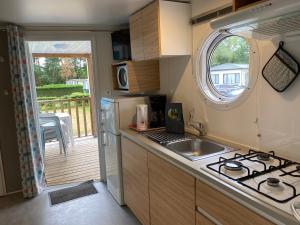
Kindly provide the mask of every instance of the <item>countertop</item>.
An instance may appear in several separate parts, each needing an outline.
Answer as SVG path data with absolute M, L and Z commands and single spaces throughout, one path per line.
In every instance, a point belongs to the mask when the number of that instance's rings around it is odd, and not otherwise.
M 294 217 L 266 203 L 265 203 L 254 197 L 223 181 L 203 170 L 199 168 L 208 162 L 204 159 L 196 161 L 191 161 L 175 153 L 147 138 L 139 133 L 129 129 L 121 129 L 121 135 L 125 137 L 139 145 L 143 147 L 152 153 L 157 155 L 164 159 L 198 179 L 240 203 L 241 204 L 252 210 L 276 224 L 284 225 L 294 225 L 299 224 Z M 222 144 L 224 144 L 230 147 L 237 148 L 246 153 L 248 149 L 244 146 L 238 145 L 237 144 L 207 136 L 206 138 L 211 139 Z

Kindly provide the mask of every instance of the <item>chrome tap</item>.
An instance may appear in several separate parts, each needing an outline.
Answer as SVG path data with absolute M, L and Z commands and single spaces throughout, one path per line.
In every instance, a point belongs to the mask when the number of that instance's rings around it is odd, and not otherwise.
M 200 122 L 189 122 L 189 123 L 188 125 L 192 127 L 199 132 L 199 136 L 205 136 L 207 133 L 206 128 L 204 124 Z
M 193 128 L 199 132 L 199 136 L 205 136 L 207 134 L 207 130 L 205 125 L 204 124 L 204 123 L 196 121 L 194 121 L 194 117 L 195 109 L 193 108 L 189 113 L 189 119 L 188 126 L 192 127 Z

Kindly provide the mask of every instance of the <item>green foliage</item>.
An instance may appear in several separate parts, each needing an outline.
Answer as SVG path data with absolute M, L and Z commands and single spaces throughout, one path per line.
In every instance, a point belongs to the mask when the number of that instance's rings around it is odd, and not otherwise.
M 89 94 L 80 92 L 75 92 L 69 95 L 67 95 L 60 97 L 63 99 L 72 99 L 85 97 L 89 97 Z
M 40 101 L 45 101 L 58 99 L 58 97 L 54 97 L 45 96 L 41 97 L 37 97 L 37 100 Z
M 226 63 L 244 64 L 248 64 L 249 62 L 249 46 L 245 39 L 237 36 L 231 36 L 222 40 L 215 48 L 212 54 L 211 55 L 210 62 L 212 66 L 214 66 Z
M 35 75 L 36 83 L 39 86 L 50 84 L 56 84 L 63 83 L 69 79 L 87 79 L 88 76 L 87 71 L 87 60 L 84 58 L 54 58 L 34 58 L 34 71 Z
M 46 89 L 66 89 L 81 88 L 82 90 L 83 86 L 80 84 L 73 85 L 69 84 L 51 84 L 47 85 L 39 86 L 38 85 L 37 90 Z
M 70 95 L 75 92 L 76 93 L 83 93 L 83 86 L 81 85 L 75 85 L 57 84 L 49 84 L 51 85 L 47 85 L 41 86 L 36 88 L 38 98 L 39 97 L 61 97 L 66 95 Z
M 87 64 L 86 59 L 78 58 L 72 58 L 71 61 L 72 59 L 72 63 L 76 76 L 76 77 L 73 78 L 80 79 L 86 79 L 88 78 L 87 71 Z
M 59 83 L 63 83 L 64 81 L 61 75 L 61 59 L 59 58 L 45 58 L 44 70 L 44 75 L 47 75 L 49 78 L 49 83 L 55 84 Z
M 78 106 L 82 106 L 82 101 L 77 101 L 79 102 L 70 101 L 72 102 L 65 101 L 62 103 L 60 101 L 55 102 L 55 101 L 52 102 L 52 100 L 61 100 L 75 99 L 79 99 L 87 97 L 89 97 L 89 94 L 85 93 L 77 92 L 75 92 L 69 95 L 66 95 L 58 97 L 47 96 L 41 97 L 37 97 L 37 100 L 41 102 L 40 103 L 39 106 L 41 111 L 44 111 L 46 108 L 46 104 L 42 102 L 47 102 L 47 109 L 50 110 L 54 110 L 54 105 L 56 108 L 60 108 L 62 104 L 67 108 L 69 105 L 69 103 L 71 107 Z M 84 103 L 88 105 L 90 99 L 86 99 Z

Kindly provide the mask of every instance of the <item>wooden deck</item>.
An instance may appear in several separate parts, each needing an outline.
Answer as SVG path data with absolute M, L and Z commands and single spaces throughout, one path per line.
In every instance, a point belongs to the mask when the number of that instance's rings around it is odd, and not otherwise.
M 45 153 L 45 171 L 46 181 L 48 186 L 64 184 L 81 182 L 89 180 L 100 180 L 100 174 L 99 155 L 97 138 L 91 137 L 81 138 L 75 139 L 74 148 L 68 148 L 68 155 L 66 159 L 63 154 L 60 154 L 58 142 L 52 143 L 47 143 Z

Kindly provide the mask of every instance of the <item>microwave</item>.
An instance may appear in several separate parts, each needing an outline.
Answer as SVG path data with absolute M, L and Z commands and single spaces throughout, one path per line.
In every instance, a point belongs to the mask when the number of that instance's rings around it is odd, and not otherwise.
M 128 90 L 129 88 L 128 71 L 127 64 L 121 64 L 119 65 L 118 65 L 116 69 L 117 69 L 117 76 L 118 88 L 122 90 Z

